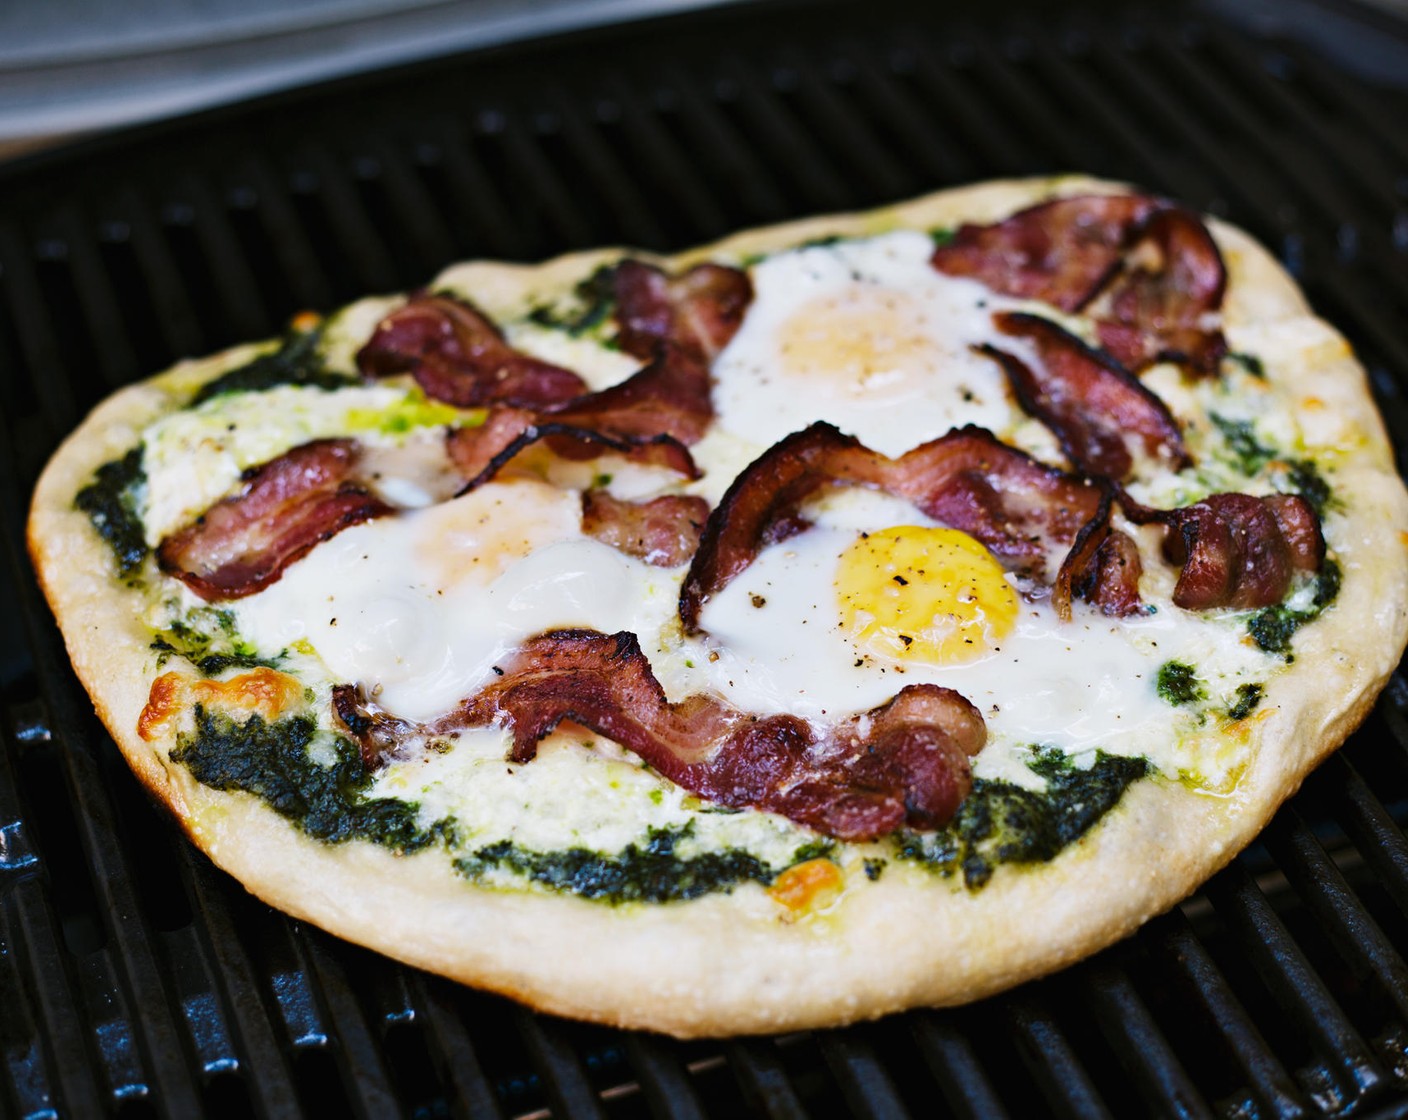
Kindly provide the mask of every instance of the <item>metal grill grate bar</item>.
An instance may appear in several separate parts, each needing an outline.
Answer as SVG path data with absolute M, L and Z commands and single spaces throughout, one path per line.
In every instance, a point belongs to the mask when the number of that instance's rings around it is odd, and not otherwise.
M 1329 763 L 1339 781 L 1341 818 L 1359 850 L 1371 865 L 1379 882 L 1388 890 L 1401 913 L 1408 915 L 1408 841 L 1383 805 L 1375 798 L 1352 765 L 1342 756 L 1337 756 Z
M 824 1032 L 817 1037 L 820 1049 L 853 1114 L 871 1120 L 907 1120 L 909 1113 L 904 1105 L 892 1080 L 864 1036 L 864 1028 L 853 1028 L 849 1030 Z
M 1096 1012 L 1098 1023 L 1114 1051 L 1133 1078 L 1137 1087 L 1146 1094 L 1146 1102 L 1152 1110 L 1179 1117 L 1211 1117 L 1212 1113 L 1195 1088 L 1147 1007 L 1124 972 L 1112 964 L 1108 953 L 1084 971 L 1087 998 Z
M 567 1039 L 561 1025 L 546 1019 L 542 1019 L 517 1009 L 513 1014 L 515 1023 L 544 1081 L 546 1090 L 554 1115 L 575 1120 L 604 1120 L 604 1114 L 575 1049 Z
M 961 1016 L 951 1012 L 918 1012 L 911 1017 L 910 1026 L 927 1063 L 955 1116 L 972 1120 L 1001 1120 L 1008 1115 L 981 1061 L 968 1040 L 961 1024 Z
M 693 1087 L 689 1073 L 667 1044 L 649 1035 L 633 1034 L 626 1038 L 626 1049 L 653 1115 L 671 1120 L 704 1120 L 705 1111 Z
M 729 1043 L 726 1048 L 729 1063 L 751 1108 L 759 1115 L 765 1115 L 772 1120 L 805 1120 L 807 1114 L 773 1046 L 763 1041 L 749 1039 Z
M 1086 1069 L 1057 1021 L 1040 998 L 1026 989 L 1026 993 L 1000 999 L 1024 1062 L 1040 1085 L 1053 1110 L 1064 1116 L 1086 1118 L 1111 1117 L 1110 1112 Z
M 1346 960 L 1354 964 L 1358 972 L 1374 978 L 1395 1005 L 1402 1020 L 1408 1021 L 1408 968 L 1374 919 L 1368 914 L 1341 873 L 1294 809 L 1287 809 L 1262 837 L 1291 883 L 1316 914 L 1320 925 Z
M 1216 1025 L 1220 1039 L 1226 1044 L 1246 1076 L 1250 1087 L 1272 1115 L 1284 1120 L 1296 1120 L 1309 1114 L 1308 1104 L 1268 1045 L 1182 913 L 1176 910 L 1158 920 L 1157 927 L 1144 934 L 1144 938 L 1155 941 L 1161 953 L 1171 961 Z
M 1286 929 L 1268 900 L 1238 861 L 1206 886 L 1206 892 L 1275 998 L 1328 1061 L 1327 1068 L 1343 1092 L 1346 1102 L 1355 1102 L 1384 1086 L 1384 1075 L 1375 1057 Z
M 0 278 L 4 280 L 5 295 L 20 346 L 20 352 L 30 387 L 42 410 L 42 418 L 53 432 L 67 431 L 77 419 L 76 406 L 68 378 L 64 372 L 55 337 L 49 327 L 47 311 L 27 253 L 17 232 L 8 222 L 0 225 Z
M 222 886 L 205 859 L 183 845 L 181 853 L 182 882 L 202 919 L 201 928 L 206 932 L 217 971 L 218 987 L 211 988 L 222 1008 L 227 1008 L 236 1043 L 234 1059 L 240 1071 L 247 1067 L 258 1074 L 244 1079 L 260 1112 L 267 1117 L 294 1117 L 297 1113 L 292 1075 L 258 995 L 259 983 L 253 963 L 242 948 Z

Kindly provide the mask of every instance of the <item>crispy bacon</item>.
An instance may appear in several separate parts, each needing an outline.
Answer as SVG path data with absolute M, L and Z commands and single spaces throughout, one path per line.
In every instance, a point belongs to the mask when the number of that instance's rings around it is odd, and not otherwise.
M 992 317 L 1002 333 L 1033 342 L 1039 361 L 1035 369 L 1014 355 L 987 344 L 977 348 L 1000 363 L 1022 408 L 1050 428 L 1073 464 L 1081 470 L 1117 481 L 1125 480 L 1135 464 L 1130 445 L 1136 445 L 1144 455 L 1161 460 L 1171 470 L 1181 470 L 1190 463 L 1177 422 L 1160 399 L 1118 363 L 1090 347 L 1053 322 L 1032 314 L 1003 312 Z
M 1136 543 L 1126 534 L 1113 528 L 1111 521 L 1115 490 L 1102 483 L 1100 504 L 1094 516 L 1080 529 L 1058 572 L 1052 588 L 1052 603 L 1060 619 L 1067 622 L 1072 618 L 1071 603 L 1077 599 L 1086 600 L 1110 617 L 1126 617 L 1143 612 L 1144 606 L 1140 597 L 1138 585 L 1142 570 L 1142 562 Z
M 1066 312 L 1084 311 L 1094 316 L 1100 342 L 1119 362 L 1136 372 L 1157 361 L 1175 361 L 1200 374 L 1215 373 L 1227 347 L 1215 321 L 1225 290 L 1225 268 L 1215 242 L 1196 213 L 1143 195 L 1097 195 L 1059 199 L 1024 209 L 995 224 L 961 226 L 950 242 L 934 250 L 932 265 L 946 274 L 973 277 L 999 293 L 1046 302 Z
M 628 438 L 668 435 L 689 446 L 703 437 L 714 415 L 710 394 L 710 376 L 707 362 L 689 348 L 665 342 L 658 347 L 654 359 L 635 374 L 616 385 L 576 399 L 552 412 L 552 419 L 562 423 L 597 430 Z
M 497 327 L 473 306 L 455 298 L 421 293 L 413 294 L 408 302 L 382 319 L 367 344 L 357 354 L 358 369 L 368 378 L 410 372 L 429 397 L 463 408 L 501 404 L 529 408 L 549 408 L 581 396 L 588 387 L 574 372 L 528 356 L 510 347 Z
M 355 441 L 327 439 L 304 444 L 247 473 L 241 491 L 216 504 L 192 524 L 163 540 L 157 552 L 161 569 L 186 583 L 194 593 L 208 601 L 242 598 L 276 582 L 288 565 L 345 528 L 390 512 L 390 508 L 353 479 L 359 453 Z
M 1202 374 L 1215 374 L 1227 348 L 1223 334 L 1213 323 L 1223 298 L 1227 276 L 1220 252 L 1204 224 L 1194 214 L 1182 209 L 1167 209 L 1151 215 L 1127 256 L 1125 270 L 1109 284 L 1107 299 L 1096 320 L 1099 341 L 1119 361 L 1136 372 L 1158 361 L 1174 361 Z
M 702 475 L 686 447 L 669 435 L 633 438 L 622 438 L 594 430 L 553 422 L 539 424 L 531 422 L 531 415 L 515 409 L 493 414 L 481 427 L 454 429 L 447 435 L 447 449 L 452 462 L 469 479 L 458 493 L 467 493 L 491 480 L 521 453 L 537 443 L 544 442 L 558 455 L 572 460 L 585 460 L 608 454 L 615 454 L 642 464 L 665 467 L 692 480 Z
M 1142 562 L 1136 542 L 1125 533 L 1109 527 L 1108 522 L 1093 521 L 1091 526 L 1100 529 L 1087 551 L 1079 540 L 1062 568 L 1053 592 L 1053 602 L 1061 619 L 1070 620 L 1070 602 L 1077 598 L 1086 600 L 1110 617 L 1127 617 L 1144 612 L 1144 606 L 1139 593 L 1139 580 L 1142 574 Z
M 675 276 L 638 260 L 626 259 L 617 264 L 613 277 L 619 343 L 624 351 L 645 360 L 653 358 L 662 344 L 668 342 L 691 352 L 707 363 L 724 348 L 736 332 L 753 294 L 748 274 L 740 270 L 713 263 L 703 263 Z
M 1015 570 L 1034 579 L 1049 579 L 1048 558 L 1053 547 L 1071 546 L 1082 529 L 1098 517 L 1109 518 L 1108 494 L 1099 486 L 1051 468 L 1002 443 L 983 429 L 968 426 L 915 448 L 892 460 L 822 422 L 779 441 L 737 477 L 709 519 L 681 592 L 680 615 L 687 633 L 698 631 L 700 609 L 715 594 L 750 565 L 761 549 L 806 527 L 798 511 L 808 498 L 827 487 L 841 485 L 870 487 L 906 498 L 930 517 L 972 535 Z
M 468 481 L 465 491 L 484 484 L 525 448 L 545 439 L 553 452 L 567 459 L 588 459 L 612 452 L 637 462 L 662 466 L 694 479 L 701 474 L 686 447 L 701 438 L 713 416 L 707 364 L 688 350 L 663 342 L 654 361 L 623 382 L 604 390 L 576 398 L 564 406 L 542 411 L 507 408 L 493 410 L 481 427 L 456 429 L 447 436 L 450 457 Z
M 996 292 L 1046 302 L 1070 313 L 1079 310 L 1097 294 L 1118 267 L 1128 244 L 1131 230 L 1161 204 L 1155 199 L 1138 195 L 1088 195 L 1059 199 L 1029 207 L 991 225 L 962 224 L 950 242 L 936 249 L 931 259 L 933 266 L 946 274 L 972 277 Z
M 620 500 L 601 490 L 589 490 L 584 493 L 582 527 L 584 533 L 627 554 L 659 567 L 675 567 L 688 561 L 697 549 L 702 529 L 709 513 L 709 504 L 702 496 L 666 495 L 642 503 Z
M 1316 572 L 1324 558 L 1324 542 L 1315 513 L 1303 498 L 1289 494 L 1258 497 L 1237 493 L 1219 493 L 1187 507 L 1165 511 L 1137 507 L 1127 511 L 1131 519 L 1161 522 L 1169 530 L 1164 543 L 1165 558 L 1182 568 L 1172 597 L 1175 605 L 1192 610 L 1226 607 L 1246 609 L 1272 605 L 1283 600 L 1295 572 Z
M 433 725 L 411 725 L 359 706 L 347 685 L 335 709 L 367 754 L 377 755 L 408 735 L 433 739 L 463 728 L 505 723 L 513 730 L 512 762 L 529 763 L 536 755 L 538 742 L 565 720 L 575 721 L 635 752 L 663 777 L 721 806 L 770 811 L 842 840 L 872 840 L 904 826 L 930 830 L 946 823 L 972 786 L 968 758 L 983 748 L 987 733 L 980 713 L 957 692 L 932 685 L 910 685 L 881 707 L 821 730 L 791 715 L 760 716 L 742 712 L 711 695 L 696 694 L 671 704 L 633 634 L 571 630 L 546 633 L 527 642 L 499 667 L 502 675 Z

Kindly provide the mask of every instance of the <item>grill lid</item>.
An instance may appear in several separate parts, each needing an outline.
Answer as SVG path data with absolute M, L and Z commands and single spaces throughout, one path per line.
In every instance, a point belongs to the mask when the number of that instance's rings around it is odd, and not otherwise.
M 313 1114 L 636 1117 L 1172 1114 L 1283 1117 L 1397 1114 L 1408 1099 L 1408 862 L 1408 684 L 1397 675 L 1367 723 L 1235 864 L 1182 906 L 1089 963 L 970 1008 L 912 1013 L 845 1030 L 718 1043 L 680 1043 L 549 1019 L 394 964 L 270 911 L 209 865 L 142 796 L 79 689 L 23 556 L 23 510 L 38 470 L 57 441 L 100 396 L 179 357 L 274 333 L 293 311 L 420 283 L 449 261 L 478 255 L 526 260 L 607 242 L 670 249 L 800 214 L 869 206 L 966 180 L 1074 169 L 1136 181 L 1237 221 L 1271 244 L 1361 352 L 1399 447 L 1408 449 L 1408 349 L 1398 328 L 1408 307 L 1407 96 L 1367 83 L 1309 48 L 1175 5 L 1116 14 L 1104 3 L 1070 4 L 1054 28 L 1019 4 L 942 16 L 924 4 L 759 4 L 479 53 L 111 137 L 0 170 L 0 598 L 0 1111 L 24 1116 Z M 1328 39 L 1342 17 L 1323 14 L 1310 27 Z

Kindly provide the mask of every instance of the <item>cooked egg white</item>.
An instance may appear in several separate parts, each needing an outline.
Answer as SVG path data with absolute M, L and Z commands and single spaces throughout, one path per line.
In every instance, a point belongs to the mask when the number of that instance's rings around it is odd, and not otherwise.
M 405 718 L 424 721 L 444 713 L 492 677 L 494 665 L 528 638 L 547 630 L 572 627 L 659 635 L 673 615 L 677 584 L 654 569 L 580 533 L 580 496 L 537 481 L 492 482 L 461 498 L 349 528 L 293 564 L 265 591 L 232 604 L 240 633 L 260 648 L 275 650 L 303 641 L 315 648 L 334 681 L 359 682 L 386 709 Z
M 994 339 L 990 315 L 1001 299 L 973 280 L 945 276 L 928 265 L 934 242 L 922 232 L 899 231 L 869 239 L 814 246 L 770 256 L 753 270 L 754 297 L 742 327 L 714 364 L 714 400 L 720 427 L 763 448 L 817 420 L 827 420 L 875 449 L 894 456 L 965 423 L 978 424 L 1000 432 L 1015 419 L 998 364 L 970 351 L 971 344 Z
M 988 557 L 964 578 L 953 582 L 953 605 L 980 622 L 970 629 L 973 645 L 953 641 L 942 594 L 921 597 L 908 617 L 897 612 L 887 579 L 930 563 L 915 548 L 925 537 L 878 527 L 862 538 L 857 521 L 878 525 L 898 512 L 893 498 L 850 490 L 842 508 L 820 506 L 813 528 L 768 549 L 706 605 L 700 617 L 714 658 L 702 658 L 711 686 L 744 711 L 787 711 L 823 724 L 883 704 L 908 684 L 931 683 L 957 690 L 983 712 L 991 743 L 977 758 L 977 772 L 1030 781 L 1024 767 L 1012 766 L 1013 748 L 1034 744 L 1057 746 L 1070 753 L 1104 751 L 1146 757 L 1172 775 L 1189 768 L 1168 728 L 1180 715 L 1156 691 L 1159 667 L 1173 657 L 1196 666 L 1211 695 L 1232 695 L 1240 682 L 1265 677 L 1267 656 L 1239 641 L 1233 628 L 1170 607 L 1142 617 L 1115 621 L 1078 602 L 1071 622 L 1060 621 L 1048 598 L 1024 599 L 979 542 L 963 535 L 965 557 Z M 911 643 L 879 641 L 853 620 L 868 602 L 875 617 L 889 616 L 894 631 L 915 637 Z M 857 571 L 850 560 L 859 542 L 880 559 L 880 567 Z M 943 638 L 936 642 L 922 636 L 936 621 Z M 951 538 L 931 536 L 937 558 Z

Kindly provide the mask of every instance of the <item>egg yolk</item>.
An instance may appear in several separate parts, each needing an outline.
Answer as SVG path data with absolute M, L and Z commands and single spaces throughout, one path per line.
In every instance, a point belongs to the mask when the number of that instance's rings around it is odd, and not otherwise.
M 783 368 L 816 386 L 820 378 L 832 388 L 859 397 L 881 392 L 902 392 L 918 387 L 924 377 L 942 364 L 944 356 L 927 332 L 921 310 L 901 293 L 852 290 L 837 296 L 829 296 L 810 301 L 787 320 L 779 331 L 779 348 Z
M 982 543 L 954 529 L 898 526 L 862 535 L 842 553 L 834 576 L 843 625 L 859 649 L 883 658 L 933 663 L 953 663 L 972 660 L 989 652 L 993 644 L 1011 632 L 1018 614 L 1018 597 L 998 563 Z

